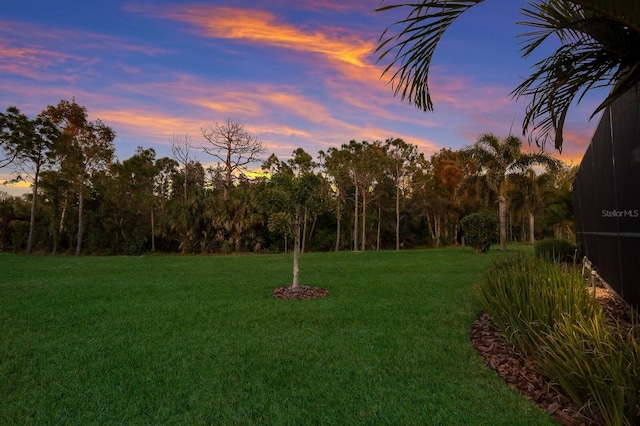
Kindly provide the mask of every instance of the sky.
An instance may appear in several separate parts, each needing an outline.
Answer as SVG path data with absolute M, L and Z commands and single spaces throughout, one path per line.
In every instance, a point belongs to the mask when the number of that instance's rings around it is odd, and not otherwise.
M 194 158 L 206 166 L 215 160 L 199 149 L 206 142 L 200 129 L 231 119 L 240 123 L 266 146 L 265 160 L 272 152 L 285 161 L 299 146 L 316 158 L 318 151 L 353 141 L 380 141 L 397 137 L 415 145 L 427 158 L 442 148 L 459 149 L 472 144 L 483 133 L 493 133 L 502 139 L 511 133 L 519 136 L 526 103 L 509 95 L 528 73 L 535 60 L 521 58 L 522 34 L 530 29 L 515 23 L 524 19 L 519 10 L 527 5 L 524 0 L 492 0 L 479 4 L 463 14 L 444 35 L 434 55 L 429 83 L 436 111 L 424 112 L 395 96 L 387 77 L 380 77 L 387 63 L 378 63 L 375 51 L 380 35 L 389 25 L 405 16 L 408 11 L 374 12 L 375 8 L 394 2 L 375 0 L 193 0 L 22 0 L 5 2 L 0 13 L 0 111 L 15 105 L 32 119 L 49 105 L 72 99 L 87 109 L 90 121 L 101 120 L 115 131 L 116 158 L 122 162 L 134 154 L 136 147 L 155 149 L 157 158 L 171 155 L 171 140 L 190 138 Z M 589 119 L 600 99 L 596 93 L 572 108 L 565 127 L 563 152 L 553 154 L 567 163 L 578 164 L 590 141 L 600 116 Z M 16 187 L 0 186 L 0 190 L 12 194 L 28 192 L 27 182 Z M 12 178 L 10 168 L 0 169 L 0 182 Z

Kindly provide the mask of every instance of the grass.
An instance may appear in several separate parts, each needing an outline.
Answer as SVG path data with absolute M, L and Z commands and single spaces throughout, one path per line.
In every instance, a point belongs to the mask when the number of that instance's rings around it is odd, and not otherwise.
M 305 254 L 301 257 L 301 284 L 328 287 L 330 296 L 314 301 L 285 301 L 272 298 L 271 290 L 291 282 L 291 256 L 273 255 L 184 257 L 174 256 L 120 257 L 34 257 L 0 254 L 0 424 L 343 424 L 551 425 L 553 420 L 505 384 L 473 350 L 469 337 L 470 328 L 481 308 L 473 289 L 498 253 L 474 254 L 472 250 L 446 249 L 421 251 Z

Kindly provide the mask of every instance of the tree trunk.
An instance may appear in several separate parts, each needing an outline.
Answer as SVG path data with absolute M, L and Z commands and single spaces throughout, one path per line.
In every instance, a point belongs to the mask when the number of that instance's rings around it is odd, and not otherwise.
M 451 240 L 451 234 L 450 232 L 451 228 L 449 220 L 449 215 L 447 214 L 445 214 L 444 221 L 445 226 L 444 227 L 444 237 L 446 242 L 449 243 Z
M 337 204 L 336 221 L 337 219 L 336 228 L 336 239 L 334 252 L 338 252 L 340 247 L 341 229 L 341 207 L 339 193 L 338 191 L 337 196 L 338 194 L 337 200 Z
M 535 215 L 531 212 L 529 212 L 529 224 L 530 244 L 535 244 Z
M 376 251 L 379 251 L 380 249 L 381 228 L 381 204 L 379 204 L 378 207 L 378 220 L 377 227 L 376 246 Z
M 298 217 L 296 220 L 294 240 L 293 257 L 293 279 L 291 287 L 295 289 L 299 288 L 299 264 L 300 242 L 300 235 L 301 229 Z
M 427 222 L 426 220 L 427 226 L 433 241 L 435 242 L 436 239 L 434 230 L 432 225 L 430 213 L 427 210 L 426 214 Z
M 37 199 L 38 179 L 39 171 L 40 170 L 36 169 L 32 191 L 32 197 L 30 217 L 30 223 L 28 240 L 27 249 L 27 254 L 32 254 L 35 223 L 35 219 Z
M 184 170 L 184 174 L 183 191 L 183 202 L 186 206 L 187 198 L 187 166 L 185 162 Z
M 555 224 L 554 227 L 554 238 L 556 239 L 560 239 L 564 238 L 564 232 L 563 228 L 561 224 Z
M 353 251 L 358 251 L 358 234 L 359 226 L 358 228 L 359 220 L 358 222 L 359 212 L 359 196 L 358 187 L 356 184 L 355 188 L 354 217 L 353 240 Z
M 506 200 L 504 196 L 499 196 L 497 201 L 498 205 L 499 212 L 500 240 L 500 250 L 506 251 L 506 233 L 507 229 L 506 218 Z
M 396 250 L 400 250 L 400 208 L 399 204 L 400 194 L 399 183 L 398 181 L 396 188 L 396 198 L 395 202 L 396 220 L 395 228 L 396 244 Z
M 307 235 L 307 228 L 308 214 L 308 210 L 305 206 L 305 210 L 303 219 L 302 236 L 301 247 L 300 252 L 303 253 L 305 252 L 306 241 Z
M 440 215 L 438 214 L 434 214 L 434 237 L 436 249 L 440 247 L 441 233 L 441 224 Z
M 366 224 L 366 191 L 362 191 L 362 227 L 361 234 L 362 232 L 361 239 L 361 251 L 365 251 L 366 245 L 366 228 L 365 230 Z
M 155 227 L 154 210 L 155 209 L 151 208 L 151 251 L 154 252 L 156 251 L 155 240 Z
M 69 195 L 68 191 L 65 191 L 64 202 L 63 200 L 62 210 L 60 216 L 60 220 L 58 228 L 54 231 L 56 235 L 54 238 L 54 243 L 53 247 L 52 254 L 57 254 L 58 245 L 64 231 L 64 222 L 66 217 L 66 213 L 68 204 L 68 199 Z
M 84 229 L 83 220 L 83 212 L 84 198 L 82 188 L 79 192 L 78 216 L 78 227 L 75 256 L 80 256 L 81 252 L 82 244 L 83 233 Z

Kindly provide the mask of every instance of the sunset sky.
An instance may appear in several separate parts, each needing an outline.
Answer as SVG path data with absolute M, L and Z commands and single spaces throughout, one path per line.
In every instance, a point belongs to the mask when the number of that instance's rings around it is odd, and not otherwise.
M 372 12 L 381 5 L 380 0 L 256 0 L 252 1 L 82 0 L 23 0 L 4 3 L 0 17 L 0 110 L 14 105 L 32 118 L 49 105 L 73 98 L 88 109 L 90 120 L 99 119 L 116 131 L 116 155 L 121 162 L 131 156 L 137 146 L 156 149 L 157 157 L 170 156 L 171 137 L 190 135 L 197 159 L 206 165 L 214 160 L 196 148 L 204 143 L 200 128 L 229 119 L 243 123 L 248 131 L 266 145 L 268 151 L 285 160 L 299 146 L 311 154 L 355 140 L 383 140 L 396 136 L 416 145 L 428 157 L 442 148 L 459 149 L 474 142 L 481 133 L 493 133 L 502 138 L 512 132 L 520 136 L 525 103 L 513 101 L 509 93 L 528 75 L 533 59 L 523 60 L 519 52 L 521 39 L 515 36 L 530 29 L 515 23 L 523 18 L 519 11 L 527 2 L 512 0 L 490 0 L 471 9 L 446 33 L 434 57 L 431 79 L 435 112 L 425 113 L 395 97 L 386 77 L 380 79 L 384 64 L 376 64 L 375 46 L 382 31 L 407 12 Z M 565 130 L 565 147 L 559 159 L 578 163 L 600 118 L 588 119 L 601 97 L 591 96 L 572 109 Z M 10 177 L 10 169 L 0 170 L 0 182 Z M 0 187 L 0 191 L 14 192 L 6 187 Z

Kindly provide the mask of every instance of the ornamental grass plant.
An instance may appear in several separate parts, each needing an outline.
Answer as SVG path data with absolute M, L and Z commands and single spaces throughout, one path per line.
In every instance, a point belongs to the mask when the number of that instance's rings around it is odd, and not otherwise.
M 577 247 L 572 243 L 566 240 L 558 239 L 546 239 L 540 241 L 535 244 L 535 253 L 536 257 L 555 262 L 575 262 L 577 254 Z
M 491 316 L 493 320 L 504 332 L 508 340 L 522 353 L 528 354 L 538 346 L 539 336 L 551 330 L 555 324 L 565 316 L 573 317 L 579 313 L 590 318 L 602 309 L 593 299 L 585 286 L 578 270 L 566 270 L 555 264 L 522 254 L 516 256 L 500 257 L 487 269 L 483 283 L 478 288 L 479 297 L 485 309 Z
M 618 325 L 608 324 L 602 312 L 589 317 L 579 315 L 575 317 L 565 316 L 544 337 L 536 354 L 536 358 L 542 372 L 553 379 L 582 410 L 584 414 L 603 425 L 634 425 L 640 422 L 638 405 L 640 393 L 640 341 L 636 326 L 629 333 Z
M 640 397 L 640 342 L 637 324 L 627 330 L 607 319 L 602 308 L 590 294 L 584 280 L 578 270 L 564 268 L 560 265 L 543 259 L 520 255 L 513 257 L 503 257 L 495 260 L 493 265 L 486 271 L 484 282 L 478 287 L 478 293 L 486 310 L 511 344 L 519 351 L 532 357 L 541 373 L 547 377 L 580 407 L 582 413 L 598 424 L 609 425 L 631 425 L 640 423 L 638 416 Z

